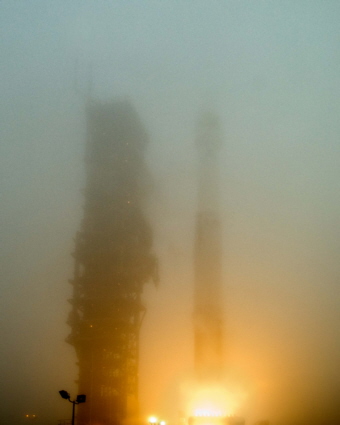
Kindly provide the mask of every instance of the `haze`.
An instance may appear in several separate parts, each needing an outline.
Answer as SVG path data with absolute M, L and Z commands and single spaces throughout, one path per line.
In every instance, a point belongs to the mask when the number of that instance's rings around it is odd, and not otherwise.
M 92 97 L 103 100 L 127 97 L 137 110 L 150 136 L 148 161 L 154 181 L 147 210 L 154 234 L 154 249 L 160 261 L 160 287 L 146 286 L 144 296 L 147 313 L 141 332 L 140 397 L 142 415 L 157 414 L 175 423 L 193 365 L 192 304 L 193 274 L 193 239 L 197 184 L 196 173 L 195 126 L 201 110 L 209 109 L 218 115 L 225 139 L 221 161 L 221 190 L 224 236 L 224 296 L 226 327 L 225 339 L 230 391 L 236 394 L 247 425 L 266 418 L 273 424 L 323 424 L 339 422 L 340 357 L 339 214 L 340 55 L 339 42 L 340 3 L 336 1 L 200 1 L 152 1 L 29 0 L 0 2 L 1 50 L 1 155 L 1 361 L 2 391 L 0 397 L 1 423 L 24 424 L 24 414 L 37 414 L 37 423 L 57 424 L 57 420 L 70 417 L 70 406 L 57 395 L 60 388 L 76 394 L 76 358 L 73 348 L 64 341 L 71 329 L 65 324 L 70 308 L 73 239 L 80 226 L 83 210 L 85 127 L 84 103 L 90 89 Z

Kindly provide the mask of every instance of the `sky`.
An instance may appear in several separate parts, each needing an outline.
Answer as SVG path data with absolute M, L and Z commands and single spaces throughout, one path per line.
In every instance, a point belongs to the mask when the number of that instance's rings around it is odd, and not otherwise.
M 201 110 L 210 109 L 219 117 L 224 143 L 220 158 L 221 178 L 221 217 L 223 225 L 224 255 L 225 355 L 228 368 L 227 388 L 239 398 L 240 412 L 249 424 L 265 418 L 274 424 L 334 422 L 340 383 L 339 359 L 340 355 L 339 217 L 340 101 L 340 3 L 334 0 L 252 0 L 157 0 L 130 1 L 76 0 L 3 0 L 0 4 L 1 93 L 0 108 L 0 223 L 1 237 L 0 256 L 1 389 L 0 398 L 2 420 L 16 424 L 25 423 L 24 414 L 36 414 L 40 423 L 54 423 L 70 416 L 69 405 L 57 395 L 60 388 L 76 394 L 76 358 L 73 348 L 64 341 L 70 331 L 66 323 L 70 306 L 74 237 L 80 226 L 83 210 L 85 127 L 84 101 L 88 93 L 100 100 L 130 99 L 150 135 L 147 159 L 154 182 L 146 212 L 154 231 L 154 249 L 160 264 L 160 287 L 145 286 L 144 296 L 147 313 L 141 332 L 140 395 L 142 415 L 155 413 L 175 422 L 184 399 L 183 391 L 193 366 L 192 302 L 193 276 L 193 246 L 197 185 L 196 172 L 195 127 Z

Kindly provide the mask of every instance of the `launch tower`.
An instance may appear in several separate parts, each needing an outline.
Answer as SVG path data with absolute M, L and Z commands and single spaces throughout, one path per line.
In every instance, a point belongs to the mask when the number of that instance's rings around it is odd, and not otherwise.
M 139 333 L 144 310 L 141 300 L 143 285 L 156 276 L 157 263 L 152 253 L 152 236 L 150 228 L 143 214 L 142 208 L 148 176 L 144 160 L 147 137 L 135 111 L 127 101 L 104 103 L 90 102 L 87 112 L 86 180 L 84 214 L 80 231 L 76 235 L 74 256 L 75 260 L 74 278 L 70 281 L 73 286 L 72 307 L 68 322 L 72 329 L 67 341 L 75 347 L 79 368 L 79 393 L 87 395 L 87 400 L 78 410 L 77 425 L 120 425 L 124 419 L 136 414 L 138 386 L 138 349 Z
M 220 378 L 223 366 L 222 304 L 222 239 L 221 222 L 219 214 L 219 193 L 218 189 L 219 177 L 218 159 L 221 145 L 221 139 L 218 121 L 215 115 L 206 112 L 199 121 L 196 141 L 198 153 L 198 201 L 196 223 L 196 235 L 194 252 L 195 270 L 194 301 L 194 349 L 196 374 L 198 378 L 210 381 Z

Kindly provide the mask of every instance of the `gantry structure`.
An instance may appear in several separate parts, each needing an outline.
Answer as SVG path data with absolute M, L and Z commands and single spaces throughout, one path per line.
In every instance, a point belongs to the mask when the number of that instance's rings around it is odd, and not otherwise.
M 72 306 L 68 322 L 72 329 L 67 341 L 75 347 L 79 367 L 78 390 L 80 394 L 86 394 L 87 400 L 77 411 L 77 425 L 119 425 L 137 415 L 139 334 L 142 320 L 145 311 L 141 299 L 144 284 L 148 281 L 157 279 L 157 262 L 152 252 L 152 232 L 143 212 L 149 177 L 144 157 L 148 139 L 145 131 L 133 107 L 126 101 L 105 103 L 90 101 L 86 108 L 87 131 L 87 141 L 85 158 L 86 174 L 84 214 L 80 230 L 76 235 L 74 255 L 74 275 L 71 283 L 73 287 Z

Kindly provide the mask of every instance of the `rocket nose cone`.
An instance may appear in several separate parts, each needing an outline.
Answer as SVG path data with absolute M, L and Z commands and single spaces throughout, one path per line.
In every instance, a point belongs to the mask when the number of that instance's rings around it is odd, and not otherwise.
M 199 120 L 199 124 L 203 127 L 209 128 L 213 128 L 218 127 L 219 121 L 217 115 L 210 111 L 205 111 L 201 116 Z
M 201 116 L 198 122 L 197 129 L 197 136 L 196 143 L 198 148 L 204 155 L 211 154 L 218 151 L 222 144 L 219 121 L 217 115 L 209 111 L 205 111 Z

